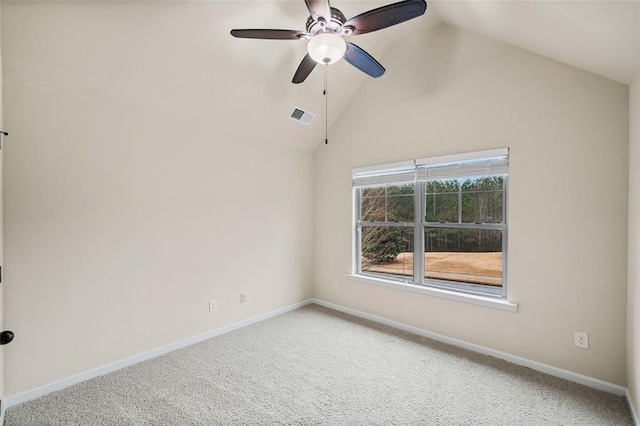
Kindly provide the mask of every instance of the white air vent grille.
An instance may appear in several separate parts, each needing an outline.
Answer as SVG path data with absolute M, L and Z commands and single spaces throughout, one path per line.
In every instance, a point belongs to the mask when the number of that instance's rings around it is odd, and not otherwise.
M 296 107 L 291 114 L 289 118 L 294 121 L 299 122 L 306 125 L 310 125 L 313 119 L 315 118 L 316 114 L 312 113 L 313 112 L 306 111 Z

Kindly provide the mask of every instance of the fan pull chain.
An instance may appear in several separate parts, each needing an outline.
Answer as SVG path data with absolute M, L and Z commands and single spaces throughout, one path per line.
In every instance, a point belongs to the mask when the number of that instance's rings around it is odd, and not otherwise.
M 327 74 L 328 64 L 325 64 L 324 81 L 324 87 L 323 94 L 325 97 L 325 145 L 329 144 L 328 143 L 328 98 L 327 91 L 328 81 Z

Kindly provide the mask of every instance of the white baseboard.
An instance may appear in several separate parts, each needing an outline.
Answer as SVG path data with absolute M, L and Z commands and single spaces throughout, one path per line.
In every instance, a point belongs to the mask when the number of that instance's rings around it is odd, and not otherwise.
M 342 312 L 389 326 L 438 341 L 460 347 L 475 352 L 487 355 L 520 365 L 554 376 L 561 378 L 603 391 L 621 396 L 627 395 L 627 388 L 622 386 L 584 375 L 548 365 L 532 360 L 510 354 L 429 331 L 413 326 L 374 315 L 325 301 L 321 299 L 313 298 L 313 303 L 338 311 Z
M 626 394 L 625 392 L 626 397 L 632 417 L 633 420 L 635 425 L 640 425 L 640 418 L 638 415 L 639 411 L 638 413 L 637 409 L 634 404 L 634 401 L 630 393 L 629 389 L 626 389 Z
M 525 366 L 541 372 L 614 394 L 626 397 L 635 424 L 640 425 L 637 410 L 627 388 L 598 379 L 499 351 L 489 348 L 446 336 L 413 326 L 374 315 L 325 301 L 321 299 L 313 298 L 219 328 L 178 342 L 161 347 L 81 373 L 17 394 L 8 396 L 1 400 L 0 413 L 0 425 L 4 424 L 4 416 L 7 408 L 73 385 L 165 354 L 238 329 L 285 313 L 313 303 L 338 311 L 369 320 L 445 343 L 504 360 L 519 365 Z
M 312 303 L 312 298 L 304 301 L 297 303 L 263 314 L 221 327 L 205 333 L 136 355 L 84 372 L 13 395 L 7 396 L 2 400 L 1 413 L 3 416 L 5 410 L 10 407 L 39 397 L 55 391 L 60 390 L 73 385 L 132 365 L 144 361 L 160 356 L 165 354 L 241 328 L 282 314 L 299 308 Z M 0 425 L 4 424 L 0 421 Z

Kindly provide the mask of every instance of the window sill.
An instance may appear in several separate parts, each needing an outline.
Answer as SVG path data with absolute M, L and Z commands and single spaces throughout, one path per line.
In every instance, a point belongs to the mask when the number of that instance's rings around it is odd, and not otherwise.
M 468 294 L 447 290 L 417 285 L 409 283 L 401 283 L 362 275 L 352 274 L 347 274 L 347 279 L 354 281 L 377 285 L 385 287 L 397 289 L 458 301 L 512 312 L 516 312 L 518 308 L 518 304 L 510 302 L 504 299 L 478 295 Z

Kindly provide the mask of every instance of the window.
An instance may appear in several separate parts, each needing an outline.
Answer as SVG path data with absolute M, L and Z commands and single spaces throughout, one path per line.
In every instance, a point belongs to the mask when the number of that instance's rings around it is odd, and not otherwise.
M 405 283 L 497 297 L 506 297 L 506 269 L 507 217 L 506 212 L 508 149 L 495 150 L 416 160 L 400 163 L 356 169 L 353 174 L 355 218 L 354 270 L 356 274 Z

